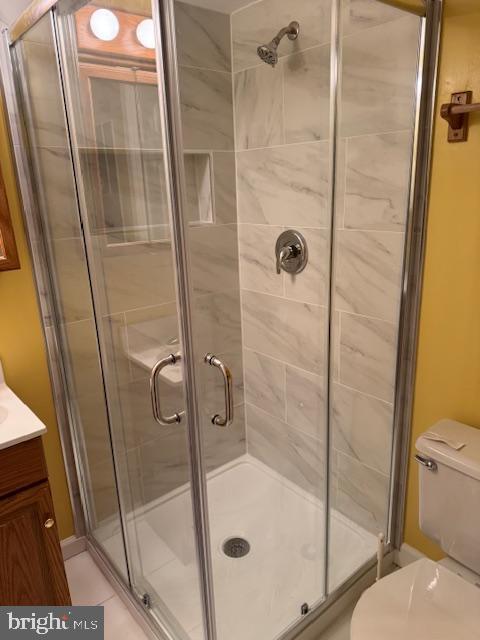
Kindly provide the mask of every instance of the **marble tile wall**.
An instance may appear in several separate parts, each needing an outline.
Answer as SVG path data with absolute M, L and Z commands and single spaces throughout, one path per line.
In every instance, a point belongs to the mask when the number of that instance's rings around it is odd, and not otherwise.
M 293 4 L 276 0 L 262 0 L 232 15 L 232 23 L 240 262 L 248 451 L 308 490 L 321 496 L 324 464 L 324 354 L 329 268 L 329 126 L 330 2 L 314 0 Z M 372 0 L 343 0 L 340 136 L 337 172 L 333 352 L 334 357 L 331 424 L 333 448 L 332 492 L 335 507 L 374 533 L 386 527 L 393 420 L 396 349 L 412 139 L 419 20 Z M 276 274 L 274 252 L 275 239 L 286 227 L 302 231 L 309 247 L 309 264 L 304 272 L 295 277 Z M 279 64 L 273 70 L 255 57 L 255 48 L 294 18 L 301 22 L 300 36 L 296 42 L 281 41 Z
M 232 21 L 240 265 L 247 434 L 248 451 L 304 489 L 321 497 L 324 485 L 325 451 L 324 389 L 329 255 L 329 114 L 330 0 L 304 0 L 294 3 L 277 0 L 263 0 L 233 14 Z M 286 228 L 295 228 L 304 235 L 309 249 L 309 263 L 301 274 L 276 273 L 275 242 Z M 269 40 L 292 19 L 300 22 L 301 34 L 295 43 L 285 39 L 279 47 L 280 61 L 274 69 L 261 62 L 256 54 L 256 46 Z
M 340 117 L 340 134 L 344 148 L 343 181 L 338 185 L 342 192 L 337 205 L 337 228 L 335 246 L 335 306 L 337 321 L 335 329 L 335 361 L 332 395 L 331 429 L 333 445 L 332 476 L 334 506 L 374 534 L 387 527 L 398 328 L 406 219 L 408 203 L 415 103 L 416 74 L 419 36 L 419 19 L 372 0 L 344 0 L 342 10 L 343 27 Z

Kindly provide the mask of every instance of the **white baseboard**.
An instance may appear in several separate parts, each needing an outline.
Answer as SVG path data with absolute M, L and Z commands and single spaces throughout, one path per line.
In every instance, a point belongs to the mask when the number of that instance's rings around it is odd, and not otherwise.
M 64 562 L 65 561 L 72 557 L 81 553 L 86 550 L 87 546 L 85 537 L 80 537 L 72 536 L 61 541 L 61 546 L 63 558 Z
M 394 550 L 394 561 L 397 566 L 403 567 L 425 557 L 425 555 L 415 548 L 407 544 L 403 543 L 401 546 L 400 550 Z

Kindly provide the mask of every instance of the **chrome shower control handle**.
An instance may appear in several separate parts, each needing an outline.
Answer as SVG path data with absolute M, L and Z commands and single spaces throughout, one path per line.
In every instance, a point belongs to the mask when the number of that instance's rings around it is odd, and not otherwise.
M 299 232 L 292 230 L 286 230 L 278 237 L 275 248 L 276 262 L 276 271 L 279 275 L 282 269 L 288 273 L 295 274 L 300 273 L 305 267 L 308 261 L 308 253 L 305 239 Z
M 224 384 L 225 412 L 225 416 L 223 419 L 220 414 L 215 414 L 212 418 L 212 423 L 217 426 L 226 427 L 231 425 L 234 417 L 233 394 L 233 384 L 232 375 L 229 368 L 217 357 L 210 353 L 206 353 L 204 360 L 209 365 L 219 368 L 223 376 Z
M 163 426 L 167 426 L 176 423 L 180 423 L 184 412 L 176 413 L 170 416 L 163 416 L 161 408 L 157 385 L 157 379 L 163 368 L 169 365 L 177 364 L 181 359 L 180 354 L 171 354 L 166 357 L 158 361 L 151 370 L 150 379 L 150 390 L 153 416 L 158 423 Z

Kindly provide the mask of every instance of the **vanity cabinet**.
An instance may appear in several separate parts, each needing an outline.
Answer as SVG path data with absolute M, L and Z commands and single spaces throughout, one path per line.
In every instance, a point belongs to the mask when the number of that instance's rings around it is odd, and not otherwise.
M 71 602 L 65 573 L 63 559 L 58 535 L 41 439 L 38 437 L 0 450 L 0 605 L 67 605 Z

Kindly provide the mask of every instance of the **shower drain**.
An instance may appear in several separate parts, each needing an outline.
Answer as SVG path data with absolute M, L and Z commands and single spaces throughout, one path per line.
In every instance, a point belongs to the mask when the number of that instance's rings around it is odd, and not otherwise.
M 225 555 L 231 558 L 240 558 L 245 556 L 249 553 L 250 549 L 250 544 L 246 539 L 239 537 L 233 537 L 226 540 L 223 545 L 223 551 Z

